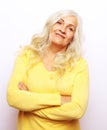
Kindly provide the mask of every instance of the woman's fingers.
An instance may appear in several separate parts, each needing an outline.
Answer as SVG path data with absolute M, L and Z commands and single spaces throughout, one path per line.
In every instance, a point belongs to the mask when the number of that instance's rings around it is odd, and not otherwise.
M 64 104 L 68 102 L 71 102 L 71 96 L 67 95 L 61 95 L 61 103 Z
M 28 89 L 26 85 L 22 82 L 20 82 L 18 83 L 18 87 L 20 90 L 24 90 L 28 91 Z

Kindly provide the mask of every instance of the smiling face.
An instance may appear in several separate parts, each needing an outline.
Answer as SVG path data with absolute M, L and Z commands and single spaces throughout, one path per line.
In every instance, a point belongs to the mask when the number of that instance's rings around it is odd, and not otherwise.
M 58 47 L 61 48 L 66 48 L 68 44 L 72 41 L 76 30 L 77 25 L 77 21 L 76 17 L 72 16 L 66 16 L 64 17 L 63 17 L 56 22 L 52 27 L 50 33 L 50 40 L 53 45 Z

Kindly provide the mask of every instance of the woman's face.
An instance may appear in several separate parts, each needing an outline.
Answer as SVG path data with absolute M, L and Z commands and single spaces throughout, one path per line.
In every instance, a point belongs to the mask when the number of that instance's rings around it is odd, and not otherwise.
M 50 39 L 52 43 L 53 44 L 57 46 L 58 47 L 62 48 L 67 47 L 67 46 L 73 39 L 74 35 L 77 25 L 77 21 L 76 17 L 72 16 L 67 16 L 63 17 L 56 22 L 52 27 L 52 28 L 50 32 Z

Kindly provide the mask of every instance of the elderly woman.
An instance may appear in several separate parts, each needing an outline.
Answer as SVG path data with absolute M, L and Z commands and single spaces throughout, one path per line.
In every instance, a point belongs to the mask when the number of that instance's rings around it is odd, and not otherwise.
M 89 82 L 89 75 L 87 61 L 83 57 L 81 51 L 81 41 L 82 37 L 81 32 L 82 34 L 81 27 L 81 20 L 77 13 L 71 10 L 66 10 L 62 11 L 59 11 L 50 16 L 47 21 L 42 32 L 34 35 L 30 44 L 24 47 L 18 55 L 16 59 L 12 74 L 8 85 L 7 96 L 7 100 L 9 105 L 19 110 L 18 119 L 18 124 L 17 129 L 20 130 L 80 130 L 79 120 L 84 114 L 87 107 L 88 100 Z

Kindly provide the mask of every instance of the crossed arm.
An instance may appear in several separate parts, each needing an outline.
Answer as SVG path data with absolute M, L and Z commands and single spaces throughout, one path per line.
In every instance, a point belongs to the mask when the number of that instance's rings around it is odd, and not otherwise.
M 71 95 L 60 95 L 61 99 L 61 105 L 62 105 L 68 102 L 71 102 Z M 22 82 L 19 82 L 18 84 L 18 88 L 23 91 L 29 91 L 27 86 Z
M 53 105 L 46 108 L 41 109 L 37 110 L 36 109 L 30 112 L 42 118 L 44 118 L 54 120 L 59 120 L 59 121 L 63 120 L 67 120 L 78 119 L 82 117 L 86 109 L 88 100 L 88 78 L 87 69 L 83 70 L 80 71 L 77 75 L 74 81 L 74 86 L 73 90 L 72 97 L 70 96 L 60 95 L 61 104 L 59 105 Z M 30 91 L 27 88 L 26 84 L 25 86 L 21 81 L 18 86 L 21 91 Z
M 88 70 L 87 65 L 83 62 L 81 66 L 82 66 L 77 75 L 74 81 L 73 91 L 72 96 L 60 95 L 60 93 L 52 93 L 45 94 L 41 93 L 37 93 L 29 91 L 27 86 L 26 85 L 22 80 L 26 72 L 27 61 L 25 57 L 22 56 L 17 58 L 14 68 L 9 84 L 7 95 L 7 99 L 9 104 L 14 107 L 22 111 L 25 111 L 30 112 L 34 114 L 43 118 L 46 118 L 54 120 L 68 120 L 80 118 L 84 113 L 87 105 L 88 97 Z

